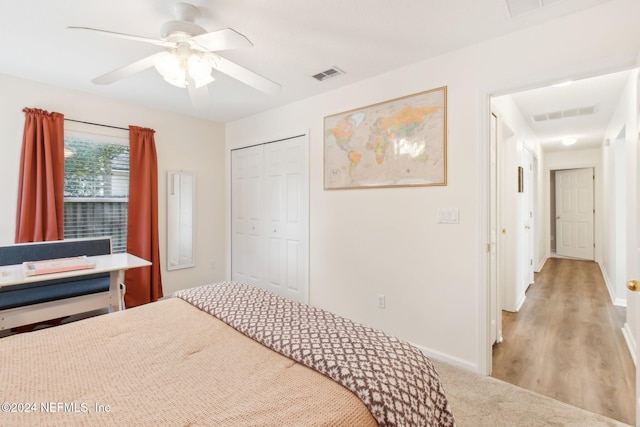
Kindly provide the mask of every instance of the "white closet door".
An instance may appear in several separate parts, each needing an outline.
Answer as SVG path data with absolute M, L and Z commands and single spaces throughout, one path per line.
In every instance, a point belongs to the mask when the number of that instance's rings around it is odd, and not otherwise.
M 263 222 L 261 215 L 263 208 L 261 199 L 263 167 L 263 152 L 262 145 L 232 152 L 232 279 L 259 286 L 263 280 L 264 262 L 262 254 L 264 253 Z
M 306 161 L 305 138 L 299 137 L 265 145 L 265 179 L 267 187 L 265 193 L 266 201 L 267 246 L 268 254 L 266 258 L 268 263 L 266 275 L 267 289 L 289 298 L 304 302 L 308 301 L 307 266 L 308 238 L 307 213 L 308 199 L 306 179 Z
M 301 136 L 244 149 L 234 150 L 232 156 L 232 279 L 249 283 L 278 294 L 304 303 L 308 303 L 308 267 L 309 263 L 308 246 L 308 220 L 309 214 L 307 136 Z M 244 157 L 254 157 L 244 151 L 259 153 L 255 156 L 256 162 L 260 161 L 264 168 L 244 166 Z M 261 274 L 251 274 L 251 265 L 262 267 Z M 253 183 L 254 177 L 259 182 Z M 257 177 L 258 170 L 262 174 Z

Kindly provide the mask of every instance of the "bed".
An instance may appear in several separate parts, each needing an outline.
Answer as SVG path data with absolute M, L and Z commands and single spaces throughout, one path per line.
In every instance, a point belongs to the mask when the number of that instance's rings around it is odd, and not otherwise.
M 139 307 L 47 329 L 0 339 L 0 373 L 3 392 L 0 426 L 124 425 L 151 426 L 374 426 L 378 425 L 435 426 L 454 426 L 455 422 L 441 383 L 430 361 L 417 349 L 394 337 L 316 308 L 288 300 L 251 286 L 233 282 L 223 282 L 180 291 L 173 297 Z

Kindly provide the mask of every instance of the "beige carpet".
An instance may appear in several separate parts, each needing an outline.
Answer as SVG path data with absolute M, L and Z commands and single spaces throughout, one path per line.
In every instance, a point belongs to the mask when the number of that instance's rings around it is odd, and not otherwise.
M 480 376 L 471 372 L 438 361 L 432 360 L 440 376 L 451 404 L 458 427 L 503 426 L 570 426 L 575 427 L 626 426 L 628 425 L 543 396 L 490 377 Z

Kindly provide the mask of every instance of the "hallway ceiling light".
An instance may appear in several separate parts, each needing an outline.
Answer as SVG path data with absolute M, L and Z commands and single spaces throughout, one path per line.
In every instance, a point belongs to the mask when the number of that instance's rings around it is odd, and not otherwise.
M 577 138 L 573 137 L 568 137 L 563 139 L 562 140 L 562 145 L 567 146 L 573 145 L 573 144 L 577 143 Z

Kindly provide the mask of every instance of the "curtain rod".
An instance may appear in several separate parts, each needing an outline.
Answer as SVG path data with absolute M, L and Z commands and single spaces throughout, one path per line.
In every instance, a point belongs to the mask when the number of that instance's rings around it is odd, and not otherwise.
M 85 124 L 94 125 L 104 127 L 129 131 L 129 129 L 127 128 L 102 124 L 90 122 L 77 120 L 72 119 L 64 118 L 65 121 L 67 121 Z

